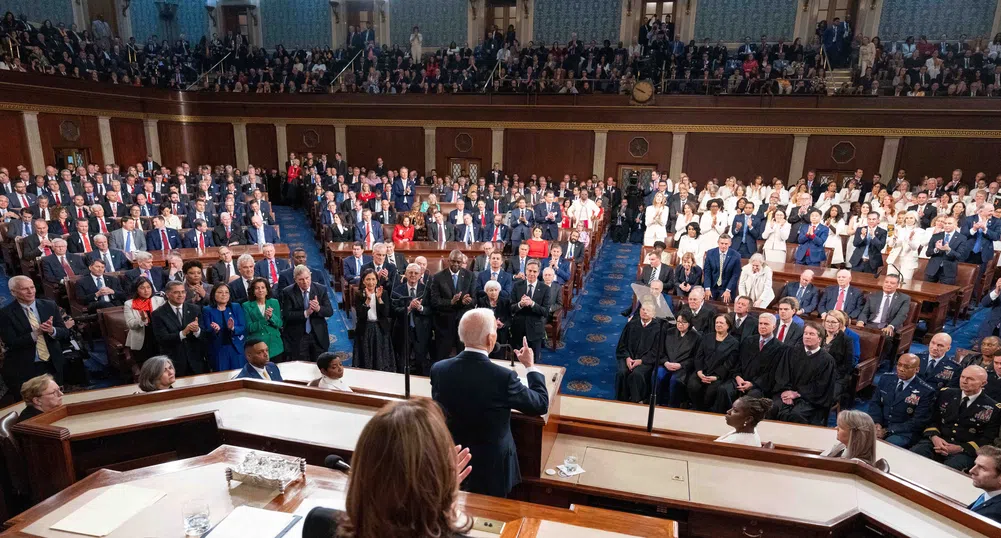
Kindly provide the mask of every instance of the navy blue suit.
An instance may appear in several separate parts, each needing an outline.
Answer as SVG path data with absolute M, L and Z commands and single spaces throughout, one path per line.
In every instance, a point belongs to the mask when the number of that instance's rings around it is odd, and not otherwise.
M 796 251 L 795 260 L 797 264 L 816 266 L 820 265 L 826 258 L 826 252 L 824 246 L 829 234 L 829 228 L 822 224 L 818 224 L 815 229 L 815 233 L 812 239 L 808 237 L 809 224 L 804 224 L 800 227 L 797 241 L 799 244 Z
M 480 229 L 480 234 L 479 241 L 484 242 L 489 241 L 493 241 L 495 226 L 491 223 Z M 497 233 L 497 242 L 506 243 L 510 240 L 510 231 L 508 225 L 501 224 Z
M 991 295 L 992 291 L 985 294 L 980 303 L 981 307 L 991 308 L 989 316 L 981 325 L 978 331 L 978 338 L 981 338 L 992 335 L 1001 335 L 1001 295 L 996 299 L 992 299 Z
M 1001 524 L 1001 495 L 995 495 L 995 496 L 979 505 L 974 508 L 977 502 L 971 503 L 967 508 L 977 514 L 990 519 Z
M 958 230 L 951 233 L 948 251 L 940 251 L 936 249 L 936 243 L 945 239 L 945 232 L 936 233 L 931 237 L 926 252 L 929 257 L 925 277 L 927 282 L 939 282 L 945 284 L 955 284 L 958 268 L 958 263 L 966 261 L 972 246 Z
M 969 218 L 963 226 L 961 231 L 962 235 L 968 238 L 968 243 L 970 246 L 970 252 L 966 261 L 983 266 L 993 260 L 994 252 L 993 242 L 1001 239 L 1001 220 L 992 217 L 988 219 L 986 230 L 978 230 L 975 232 L 971 232 L 972 225 L 977 223 L 979 219 L 978 215 Z
M 480 235 L 475 225 L 470 223 L 468 231 L 466 224 L 459 224 L 454 228 L 455 232 L 455 240 L 470 243 L 475 242 Z
M 861 313 L 864 303 L 864 295 L 861 290 L 853 286 L 849 285 L 846 291 L 842 310 L 852 319 L 857 319 Z M 835 284 L 826 288 L 817 306 L 816 310 L 820 315 L 836 308 L 840 289 L 839 285 Z
M 199 243 L 196 237 L 196 230 L 189 230 L 182 239 L 182 244 L 184 248 L 199 248 Z M 213 240 L 211 231 L 202 233 L 206 247 L 214 247 L 215 245 Z
M 881 376 L 872 400 L 867 410 L 875 423 L 881 425 L 887 433 L 886 441 L 900 447 L 907 448 L 918 440 L 931 419 L 932 411 L 937 396 L 935 389 L 917 376 L 913 377 L 903 391 L 896 391 L 899 380 L 897 376 L 889 373 Z
M 556 240 L 559 236 L 558 226 L 562 219 L 562 211 L 559 203 L 554 200 L 551 204 L 551 211 L 555 213 L 554 220 L 550 221 L 547 218 L 549 211 L 547 211 L 547 202 L 538 203 L 534 208 L 534 212 L 535 222 L 542 228 L 543 232 L 542 238 L 549 241 Z
M 350 283 L 358 283 L 361 273 L 361 267 L 370 262 L 371 262 L 371 257 L 363 254 L 361 264 L 357 264 L 357 259 L 353 256 L 342 259 L 342 276 Z
M 868 232 L 868 227 L 859 227 L 856 231 L 853 238 L 853 244 L 855 248 L 849 261 L 853 271 L 865 272 L 875 274 L 883 264 L 883 260 L 882 251 L 886 243 L 887 232 L 881 228 L 876 227 L 874 233 L 870 235 Z M 862 260 L 865 254 L 867 243 L 868 245 L 868 256 L 866 260 Z M 866 237 L 862 237 L 862 230 L 866 230 Z
M 927 352 L 918 354 L 921 362 L 918 377 L 931 386 L 936 390 L 947 388 L 958 388 L 960 375 L 963 369 L 962 365 L 956 362 L 953 357 L 947 356 L 939 360 L 938 364 L 933 367 L 930 360 Z
M 395 208 L 399 212 L 409 212 L 413 205 L 415 190 L 414 182 L 408 179 L 404 182 L 400 177 L 392 184 L 392 192 Z M 412 194 L 406 195 L 404 190 L 409 188 Z
M 813 284 L 809 284 L 804 290 L 801 297 L 799 296 L 800 286 L 800 282 L 788 282 L 782 289 L 777 298 L 781 299 L 785 297 L 796 297 L 800 303 L 800 307 L 806 315 L 813 312 L 817 309 L 819 297 L 819 293 L 817 289 Z
M 251 364 L 247 363 L 238 373 L 234 378 L 235 379 L 245 378 L 263 380 L 262 376 L 257 371 Z M 269 362 L 265 365 L 265 369 L 273 381 L 283 381 L 279 368 L 273 363 Z
M 272 227 L 268 225 L 263 225 L 262 229 L 264 230 L 264 243 L 275 243 L 278 239 L 277 235 Z M 247 227 L 246 230 L 248 244 L 258 244 L 258 230 L 252 227 Z M 379 226 L 380 235 L 381 233 L 381 226 Z
M 703 272 L 703 286 L 710 288 L 713 299 L 719 300 L 727 289 L 731 292 L 731 300 L 735 300 L 738 294 L 738 285 L 741 268 L 740 255 L 733 249 L 728 249 L 725 256 L 723 267 L 720 267 L 720 251 L 718 247 L 706 251 Z M 722 273 L 722 285 L 718 284 Z
M 510 425 L 511 410 L 515 409 L 528 416 L 538 416 L 549 412 L 549 398 L 543 373 L 527 372 L 528 387 L 521 383 L 514 371 L 490 362 L 486 355 L 467 349 L 452 358 L 443 360 L 433 365 L 430 374 L 433 398 L 442 408 L 454 442 L 468 448 L 474 460 L 478 462 L 463 484 L 463 489 L 470 492 L 505 497 L 522 478 Z
M 264 258 L 255 263 L 254 270 L 254 276 L 270 280 L 271 278 L 270 260 Z M 274 260 L 276 267 L 276 273 L 280 274 L 291 267 L 290 263 L 286 260 L 281 258 L 275 258 Z M 271 282 L 272 286 L 277 285 L 278 281 L 276 279 L 275 282 Z
M 153 251 L 164 250 L 161 233 L 160 230 L 155 229 L 146 233 L 146 242 L 148 250 Z M 169 228 L 164 228 L 168 238 L 169 245 L 169 249 L 176 249 L 181 248 L 181 238 L 176 230 Z
M 554 270 L 556 274 L 556 281 L 559 286 L 563 285 L 571 278 L 570 267 L 570 261 L 561 256 L 557 262 L 557 266 Z M 551 261 L 551 257 L 543 260 L 541 263 L 542 270 L 550 267 Z M 673 273 L 670 268 L 665 266 L 664 269 L 664 274 L 668 275 L 672 275 Z M 673 282 L 664 287 L 667 292 L 672 285 L 673 287 Z
M 513 287 L 513 278 L 511 274 L 502 269 L 498 272 L 497 281 L 501 286 L 501 298 L 510 298 Z M 485 270 L 478 273 L 476 283 L 476 297 L 485 297 L 484 287 L 491 277 L 491 268 L 488 266 Z
M 383 235 L 382 224 L 373 220 L 371 222 L 372 244 L 383 242 Z M 355 226 L 355 241 L 363 243 L 367 246 L 366 237 L 366 224 L 363 220 Z
M 757 239 L 761 240 L 764 222 L 763 218 L 757 215 L 749 215 L 740 214 L 735 216 L 731 225 L 732 234 L 733 234 L 734 247 L 738 252 L 743 260 L 749 258 L 757 251 Z M 749 227 L 745 225 L 745 219 L 750 219 L 751 223 Z

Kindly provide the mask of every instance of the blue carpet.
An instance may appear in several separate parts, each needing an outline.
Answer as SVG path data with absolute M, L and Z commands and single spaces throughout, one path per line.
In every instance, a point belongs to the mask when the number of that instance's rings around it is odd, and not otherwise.
M 350 353 L 352 349 L 352 344 L 348 336 L 345 312 L 336 307 L 341 297 L 329 285 L 331 281 L 331 277 L 324 265 L 325 254 L 322 245 L 316 240 L 308 218 L 303 211 L 284 206 L 272 206 L 280 229 L 282 241 L 289 245 L 290 251 L 300 247 L 305 249 L 307 254 L 307 263 L 313 274 L 314 283 L 328 283 L 328 292 L 334 307 L 334 315 L 328 319 L 328 327 L 331 343 L 329 351 L 342 351 Z
M 621 332 L 626 323 L 626 318 L 619 313 L 631 304 L 632 296 L 630 284 L 634 279 L 636 262 L 639 258 L 640 245 L 612 243 L 608 238 L 591 266 L 591 271 L 580 294 L 570 310 L 563 342 L 555 353 L 543 353 L 543 363 L 567 368 L 561 392 L 566 394 L 611 399 L 615 397 L 614 380 L 617 368 L 615 350 Z

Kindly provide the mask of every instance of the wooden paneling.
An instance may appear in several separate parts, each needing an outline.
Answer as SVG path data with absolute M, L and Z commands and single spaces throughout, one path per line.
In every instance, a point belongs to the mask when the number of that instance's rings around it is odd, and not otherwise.
M 653 165 L 666 173 L 670 167 L 673 137 L 673 133 L 625 132 L 610 131 L 607 135 L 607 145 L 603 180 L 608 177 L 617 177 L 618 165 L 629 164 L 646 164 Z M 635 157 L 630 150 L 630 145 L 635 138 L 642 138 L 643 141 L 638 141 L 634 149 Z M 644 155 L 639 150 L 643 147 L 644 141 L 647 148 Z
M 246 128 L 249 160 L 250 164 L 270 170 L 279 168 L 279 157 L 277 152 L 276 130 L 274 124 L 248 124 Z
M 372 168 L 376 163 L 377 157 L 382 157 L 387 169 L 397 169 L 403 166 L 425 172 L 424 131 L 419 127 L 380 127 L 348 126 L 346 130 L 348 158 L 348 162 L 353 166 Z
M 518 173 L 521 178 L 527 178 L 532 174 L 542 174 L 553 177 L 553 181 L 559 181 L 564 174 L 576 174 L 580 179 L 591 176 L 593 166 L 594 136 L 593 131 L 566 131 L 509 129 L 504 132 L 504 155 L 503 170 L 508 174 Z
M 883 137 L 814 135 L 809 138 L 806 152 L 804 172 L 810 169 L 821 170 L 853 170 L 857 168 L 862 168 L 867 179 L 871 178 L 873 174 L 878 172 L 882 153 Z M 838 158 L 844 162 L 837 162 L 833 157 L 835 147 L 846 142 L 854 147 L 854 157 L 847 160 Z
M 481 176 L 491 169 L 493 163 L 492 148 L 492 133 L 490 129 L 471 129 L 438 127 L 435 132 L 436 140 L 436 161 L 433 165 L 440 175 L 447 175 L 449 158 L 479 159 L 481 164 Z M 457 143 L 457 138 L 461 135 L 468 135 L 472 143 L 466 152 L 458 148 L 466 149 L 462 140 Z
M 145 130 L 142 120 L 111 118 L 110 123 L 115 159 L 125 170 L 129 164 L 145 161 L 148 150 L 146 144 Z
M 38 118 L 39 129 L 41 140 L 41 145 L 45 163 L 50 164 L 55 162 L 55 148 L 77 148 L 89 150 L 91 162 L 101 163 L 102 159 L 98 122 L 96 116 L 85 116 L 39 113 Z
M 907 173 L 907 177 L 913 181 L 923 176 L 943 176 L 947 182 L 953 169 L 959 168 L 964 171 L 963 180 L 968 183 L 972 181 L 977 172 L 985 172 L 990 180 L 1001 172 L 1001 139 L 921 138 L 902 138 L 898 154 L 897 169 L 903 168 Z
M 158 128 L 162 164 L 172 168 L 177 166 L 183 161 L 188 162 L 193 169 L 202 164 L 235 164 L 235 145 L 232 125 L 228 123 L 186 123 L 159 121 Z
M 286 130 L 288 152 L 294 152 L 301 157 L 311 151 L 316 159 L 322 154 L 326 153 L 330 162 L 334 161 L 334 154 L 337 150 L 336 145 L 336 128 L 331 125 L 287 125 Z M 282 155 L 280 159 L 283 167 L 289 155 Z
M 0 111 L 0 122 L 4 127 L 0 136 L 0 166 L 8 168 L 12 180 L 17 178 L 15 167 L 20 164 L 30 168 L 30 156 L 24 133 L 24 125 L 21 113 L 12 111 Z
M 715 176 L 721 184 L 724 178 L 732 175 L 746 181 L 759 174 L 769 180 L 773 177 L 784 179 L 788 176 L 793 144 L 793 135 L 749 135 L 731 134 L 689 133 L 686 138 L 685 157 L 683 169 L 700 187 Z

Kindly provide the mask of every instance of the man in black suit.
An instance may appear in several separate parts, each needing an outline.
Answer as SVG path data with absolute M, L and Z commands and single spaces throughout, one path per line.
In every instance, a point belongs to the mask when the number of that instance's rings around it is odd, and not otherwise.
M 897 330 L 905 323 L 909 312 L 911 298 L 906 294 L 898 292 L 900 277 L 895 274 L 890 274 L 883 277 L 882 292 L 872 292 L 869 296 L 859 315 L 857 325 L 861 327 L 867 325 L 877 328 L 892 337 Z
M 512 342 L 518 342 L 524 338 L 536 357 L 541 359 L 542 346 L 546 336 L 545 327 L 552 290 L 539 279 L 540 273 L 540 264 L 536 259 L 528 262 L 524 279 L 514 283 L 511 300 L 512 317 Z
M 285 326 L 284 333 L 286 348 L 293 356 L 308 357 L 310 361 L 315 362 L 320 353 L 328 351 L 330 345 L 328 328 L 326 319 L 334 314 L 326 287 L 312 283 L 311 273 L 308 267 L 301 265 L 294 268 L 294 284 L 282 290 L 280 296 L 281 312 Z
M 810 213 L 814 210 L 812 197 L 806 193 L 801 193 L 796 201 L 790 200 L 790 206 L 787 212 L 787 219 L 791 226 L 789 238 L 791 239 L 799 237 L 800 228 L 803 226 L 809 226 L 811 223 Z
M 76 231 L 69 234 L 67 241 L 67 247 L 69 252 L 76 254 L 86 254 L 90 252 L 94 249 L 93 242 L 93 235 L 89 230 L 89 222 L 86 220 L 76 220 L 75 225 Z
M 798 301 L 793 297 L 787 297 L 780 300 L 777 305 L 778 319 L 776 333 L 776 339 L 781 343 L 791 346 L 796 346 L 800 345 L 803 333 L 803 323 L 794 319 L 795 313 L 798 309 Z
M 390 204 L 389 199 L 383 199 L 377 211 L 373 212 L 372 216 L 372 220 L 380 223 L 381 224 L 386 224 L 395 225 L 397 222 L 397 211 Z
M 518 246 L 518 252 L 516 256 L 511 256 L 505 261 L 504 270 L 516 279 L 524 279 L 528 261 L 531 258 L 528 257 L 529 245 L 526 243 Z
M 161 352 L 172 358 L 177 376 L 182 376 L 205 373 L 208 369 L 203 336 L 199 323 L 201 306 L 185 302 L 186 291 L 184 283 L 171 281 L 166 286 L 166 303 L 152 313 L 152 324 L 154 336 Z
M 931 227 L 931 223 L 937 214 L 937 210 L 934 205 L 928 202 L 928 194 L 924 191 L 920 191 L 916 196 L 916 204 L 908 207 L 908 211 L 916 212 L 919 218 L 918 226 L 926 229 Z
M 733 319 L 734 321 L 729 333 L 740 341 L 758 333 L 758 313 L 749 311 L 752 303 L 749 297 L 743 296 L 738 296 L 734 303 Z
M 428 295 L 428 286 L 420 282 L 421 267 L 414 262 L 406 267 L 403 281 L 396 284 L 392 291 L 391 297 L 393 312 L 396 317 L 394 342 L 399 343 L 397 351 L 398 365 L 411 369 L 415 369 L 421 376 L 430 374 L 431 364 L 428 355 L 432 332 L 431 311 Z M 405 354 L 404 341 L 408 343 L 409 358 Z
M 878 273 L 883 264 L 882 251 L 886 243 L 887 232 L 878 226 L 880 218 L 879 214 L 875 211 L 868 213 L 867 220 L 868 226 L 859 226 L 853 237 L 853 244 L 855 248 L 849 261 L 853 271 L 874 274 Z
M 454 241 L 454 230 L 451 223 L 445 222 L 443 214 L 437 210 L 434 214 L 434 222 L 427 226 L 428 240 L 440 243 Z
M 166 281 L 166 276 L 162 267 L 153 266 L 152 255 L 147 252 L 139 251 L 134 254 L 133 259 L 136 267 L 125 272 L 122 281 L 123 287 L 126 293 L 130 296 L 134 294 L 136 283 L 140 278 L 144 278 L 150 281 L 152 288 L 152 293 L 157 294 L 163 292 Z
M 231 301 L 242 303 L 250 299 L 252 294 L 250 286 L 255 277 L 255 262 L 252 255 L 248 254 L 243 254 L 237 260 L 237 270 L 240 277 L 228 283 L 231 293 Z M 276 296 L 280 294 L 273 290 L 271 295 Z
M 821 182 L 816 176 L 816 171 L 811 169 L 807 172 L 806 181 L 807 188 L 813 200 L 817 200 L 822 192 L 827 189 L 826 184 Z
M 362 275 L 368 269 L 372 269 L 378 278 L 378 285 L 391 290 L 398 281 L 397 274 L 398 268 L 394 265 L 387 262 L 387 249 L 385 243 L 377 243 L 373 246 L 372 253 L 372 260 L 362 266 Z
M 647 264 L 643 265 L 639 281 L 642 285 L 650 286 L 651 282 L 655 280 L 660 280 L 664 285 L 664 289 L 670 289 L 674 286 L 673 277 L 674 272 L 672 268 L 663 264 L 661 258 L 658 254 L 652 252 L 647 255 Z
M 476 256 L 469 264 L 467 268 L 475 274 L 478 274 L 484 270 L 489 266 L 491 254 L 494 252 L 495 248 L 493 242 L 484 242 L 482 249 L 483 253 Z
M 433 361 L 437 362 L 451 356 L 453 345 L 461 352 L 462 347 L 457 331 L 458 321 L 465 312 L 475 306 L 474 276 L 469 270 L 462 267 L 464 256 L 459 250 L 452 250 L 449 255 L 447 268 L 433 276 L 430 286 L 430 301 L 433 314 L 433 323 L 435 331 L 435 350 Z
M 969 243 L 957 229 L 957 223 L 955 217 L 950 216 L 943 220 L 943 231 L 935 234 L 931 238 L 926 251 L 930 258 L 926 267 L 925 279 L 929 282 L 939 282 L 945 284 L 955 284 L 959 263 L 966 260 L 971 249 Z
M 48 223 L 42 219 L 36 219 L 33 224 L 33 229 L 34 233 L 25 237 L 22 243 L 22 248 L 23 258 L 27 260 L 33 260 L 39 257 L 52 254 L 51 245 L 51 241 L 60 237 L 56 235 L 48 233 Z
M 105 275 L 105 262 L 98 257 L 89 261 L 89 274 L 82 277 L 76 283 L 76 301 L 85 306 L 89 313 L 95 313 L 97 309 L 123 305 L 127 297 L 117 277 Z
M 984 493 L 967 507 L 971 511 L 1001 524 L 1001 471 L 1001 448 L 992 445 L 982 446 L 977 449 L 975 463 L 969 472 L 974 487 L 984 490 Z
M 52 255 L 41 257 L 41 263 L 42 279 L 46 282 L 56 285 L 62 285 L 65 278 L 74 275 L 82 275 L 88 270 L 83 258 L 76 254 L 68 253 L 66 241 L 62 239 L 56 239 L 52 241 Z
M 585 248 L 583 244 L 579 239 L 579 232 L 572 229 L 569 240 L 562 245 L 563 254 L 564 258 L 572 260 L 576 263 L 580 264 L 583 260 Z
M 70 336 L 55 302 L 44 299 L 36 299 L 35 285 L 29 277 L 19 275 L 10 278 L 8 285 L 14 300 L 0 310 L 0 338 L 6 346 L 5 357 L 2 368 L 2 378 L 9 390 L 15 394 L 19 393 L 21 385 L 30 378 L 47 373 L 52 374 L 57 383 L 62 383 L 65 363 L 61 343 Z
M 212 236 L 214 244 L 219 246 L 226 245 L 232 246 L 246 244 L 246 238 L 243 228 L 233 223 L 232 216 L 226 212 L 222 212 L 219 217 L 219 223 L 213 230 Z
M 614 207 L 613 213 L 611 219 L 611 234 L 612 240 L 618 243 L 623 243 L 627 242 L 630 234 L 633 221 L 635 217 L 634 213 L 628 206 L 628 200 L 623 199 L 620 204 Z
M 93 259 L 101 259 L 105 264 L 105 268 L 106 272 L 114 272 L 123 271 L 132 267 L 125 254 L 120 250 L 109 248 L 108 240 L 103 234 L 98 234 L 93 237 L 94 245 L 94 249 L 85 256 L 88 266 Z
M 527 387 L 519 379 L 513 369 L 491 363 L 487 358 L 497 342 L 496 321 L 493 312 L 487 309 L 475 309 L 463 315 L 458 324 L 458 336 L 467 348 L 457 356 L 435 364 L 431 369 L 432 397 L 443 409 L 454 442 L 468 448 L 474 460 L 478 462 L 461 486 L 465 491 L 504 497 L 520 482 L 521 473 L 518 462 L 517 451 L 510 429 L 510 410 L 514 409 L 528 416 L 539 416 L 548 412 L 549 398 L 544 376 L 534 365 L 534 353 L 526 342 L 514 353 L 526 369 Z
M 606 180 L 606 184 L 603 191 L 603 196 L 609 199 L 609 207 L 615 207 L 619 206 L 621 200 L 623 199 L 621 190 L 616 185 L 615 178 L 609 176 Z
M 687 304 L 681 308 L 681 312 L 686 314 L 691 321 L 691 327 L 703 334 L 714 330 L 714 322 L 717 312 L 713 306 L 705 304 L 705 297 L 706 293 L 703 287 L 694 287 L 689 293 L 687 297 Z
M 799 308 L 795 314 L 801 316 L 812 313 L 816 310 L 820 294 L 816 287 L 812 284 L 814 273 L 812 270 L 806 270 L 801 273 L 799 282 L 790 282 L 785 285 L 777 296 L 777 300 L 786 297 L 795 297 L 799 303 Z

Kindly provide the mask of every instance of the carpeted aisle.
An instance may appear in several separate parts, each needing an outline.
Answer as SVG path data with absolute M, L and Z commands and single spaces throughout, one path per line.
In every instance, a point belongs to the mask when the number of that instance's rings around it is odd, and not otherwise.
M 324 275 L 322 280 L 328 283 L 328 289 L 334 308 L 334 315 L 328 319 L 328 328 L 331 342 L 330 351 L 342 351 L 350 353 L 352 349 L 352 344 L 348 336 L 345 312 L 337 307 L 340 297 L 329 285 L 331 277 L 324 265 L 324 255 L 321 243 L 316 240 L 311 226 L 307 217 L 303 211 L 284 206 L 272 206 L 280 230 L 283 242 L 289 244 L 290 252 L 295 249 L 301 247 L 307 251 L 307 264 L 313 273 L 313 281 L 318 282 L 317 273 Z
M 614 381 L 616 370 L 615 348 L 626 321 L 619 313 L 631 303 L 632 298 L 630 284 L 635 280 L 635 270 L 641 246 L 632 244 L 616 244 L 606 237 L 606 242 L 591 266 L 590 276 L 585 280 L 583 292 L 575 299 L 563 341 L 556 352 L 543 352 L 543 363 L 566 367 L 566 374 L 561 391 L 566 394 L 611 399 L 615 397 Z

